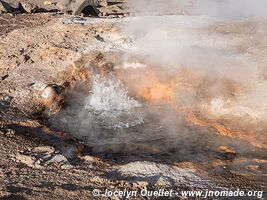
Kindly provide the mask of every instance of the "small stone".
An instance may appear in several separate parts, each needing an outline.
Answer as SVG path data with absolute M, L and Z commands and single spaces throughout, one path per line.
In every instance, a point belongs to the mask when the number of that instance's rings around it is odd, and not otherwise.
M 25 49 L 24 48 L 20 48 L 19 51 L 20 55 L 23 55 L 25 51 Z
M 45 99 L 54 98 L 52 97 L 57 95 L 57 94 L 54 88 L 49 86 L 50 87 L 45 87 L 45 88 L 42 94 L 42 97 Z
M 34 167 L 39 169 L 43 167 L 39 164 L 41 164 L 41 160 L 40 159 L 38 160 L 34 163 Z
M 55 152 L 55 148 L 50 146 L 40 146 L 35 148 L 31 151 L 35 153 L 36 153 L 51 154 Z
M 42 4 L 47 5 L 51 5 L 54 4 L 50 1 L 46 1 Z
M 46 162 L 47 164 L 54 163 L 59 163 L 68 164 L 69 163 L 66 157 L 60 154 L 56 154 L 58 155 L 53 156 L 51 159 Z
M 46 89 L 46 84 L 42 82 L 38 81 L 35 82 L 31 84 L 30 85 L 31 88 L 37 91 L 41 91 L 39 92 L 44 91 L 45 87 Z
M 68 164 L 64 164 L 60 166 L 60 168 L 66 170 L 73 169 L 74 167 L 72 165 Z
M 82 157 L 81 158 L 81 159 L 87 162 L 92 162 L 90 163 L 94 162 L 97 162 L 97 158 L 96 158 L 92 156 L 87 155 Z
M 94 37 L 99 41 L 101 42 L 105 42 L 104 38 L 102 37 L 98 34 Z
M 21 62 L 19 63 L 33 63 L 33 61 L 29 55 L 25 54 L 21 56 L 19 61 Z
M 36 161 L 36 159 L 34 157 L 20 154 L 17 154 L 16 157 L 16 161 L 23 163 L 30 167 L 34 167 L 34 165 Z
M 8 75 L 3 75 L 5 76 L 1 76 L 1 79 L 2 81 L 8 78 L 10 76 Z

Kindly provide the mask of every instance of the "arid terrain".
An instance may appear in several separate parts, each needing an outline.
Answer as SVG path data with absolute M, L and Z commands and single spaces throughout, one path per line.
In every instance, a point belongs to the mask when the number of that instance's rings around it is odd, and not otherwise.
M 267 198 L 267 133 L 267 80 L 266 67 L 267 21 L 245 20 L 232 21 L 215 19 L 205 16 L 190 16 L 182 9 L 170 15 L 150 16 L 128 16 L 130 10 L 121 2 L 111 1 L 107 7 L 99 8 L 99 16 L 74 16 L 62 13 L 56 2 L 28 1 L 34 6 L 39 7 L 29 12 L 22 12 L 17 5 L 19 1 L 8 1 L 14 9 L 0 15 L 0 199 L 124 199 L 126 198 L 95 196 L 92 192 L 96 190 L 102 193 L 106 190 L 141 190 L 145 188 L 152 191 L 160 189 L 187 190 L 226 190 L 263 191 L 262 199 Z M 139 194 L 129 199 L 163 199 L 163 197 L 144 197 Z M 167 199 L 187 199 L 180 195 Z M 259 197 L 255 196 L 242 199 L 256 199 Z

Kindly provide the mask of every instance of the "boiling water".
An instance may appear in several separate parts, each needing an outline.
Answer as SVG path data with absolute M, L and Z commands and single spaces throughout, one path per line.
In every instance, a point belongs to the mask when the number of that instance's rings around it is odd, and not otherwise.
M 130 97 L 125 86 L 112 74 L 107 76 L 95 76 L 92 80 L 91 87 L 81 91 L 72 91 L 68 100 L 68 105 L 59 113 L 49 120 L 52 126 L 70 133 L 81 139 L 88 146 L 92 148 L 94 152 L 99 153 L 103 152 L 116 153 L 124 153 L 130 155 L 134 155 L 134 159 L 138 159 L 143 158 L 164 161 L 185 161 L 200 162 L 212 160 L 219 158 L 227 158 L 227 155 L 219 152 L 218 149 L 221 145 L 227 145 L 233 148 L 242 155 L 248 154 L 255 157 L 264 155 L 264 151 L 258 151 L 252 146 L 241 140 L 235 139 L 235 142 L 230 138 L 218 135 L 214 129 L 206 127 L 197 126 L 187 122 L 183 114 L 176 111 L 169 105 L 157 104 L 149 103 L 137 98 Z M 254 148 L 254 155 L 250 154 Z
M 108 128 L 116 129 L 117 128 L 127 128 L 143 123 L 142 115 L 138 112 L 142 106 L 138 101 L 133 99 L 129 97 L 127 91 L 119 80 L 116 80 L 114 76 L 108 77 L 97 76 L 93 78 L 93 86 L 91 91 L 89 95 L 85 100 L 85 104 L 84 108 L 88 111 L 88 115 L 93 115 L 98 123 L 103 127 Z

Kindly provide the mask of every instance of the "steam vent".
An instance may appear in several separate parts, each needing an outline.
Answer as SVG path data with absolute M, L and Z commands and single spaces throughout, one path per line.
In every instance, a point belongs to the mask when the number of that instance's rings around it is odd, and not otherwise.
M 0 200 L 188 200 L 244 200 L 267 199 L 267 0 L 261 0 L 131 0 L 0 0 Z

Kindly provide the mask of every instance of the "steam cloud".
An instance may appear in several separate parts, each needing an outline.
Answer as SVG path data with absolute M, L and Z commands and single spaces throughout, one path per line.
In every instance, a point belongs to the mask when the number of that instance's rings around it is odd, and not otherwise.
M 162 67 L 169 70 L 185 68 L 201 74 L 203 80 L 209 80 L 212 85 L 199 86 L 192 94 L 201 94 L 201 90 L 205 89 L 209 93 L 209 97 L 203 100 L 207 102 L 198 102 L 199 105 L 211 103 L 210 109 L 215 115 L 228 114 L 239 116 L 244 116 L 258 120 L 266 119 L 265 115 L 267 106 L 265 102 L 267 99 L 263 93 L 267 88 L 263 83 L 266 82 L 264 74 L 265 68 L 265 60 L 261 55 L 263 46 L 256 41 L 260 38 L 264 41 L 265 37 L 260 32 L 263 28 L 260 18 L 267 16 L 263 9 L 267 4 L 264 0 L 255 1 L 249 0 L 238 1 L 230 0 L 194 0 L 190 1 L 176 0 L 169 1 L 155 0 L 136 1 L 128 0 L 128 4 L 135 11 L 137 16 L 132 20 L 126 20 L 126 24 L 124 28 L 125 33 L 133 39 L 135 43 L 134 47 L 130 53 L 134 54 L 145 55 L 148 64 Z M 234 82 L 240 90 L 238 91 L 227 91 L 234 94 L 235 98 L 230 100 L 223 82 L 225 80 Z M 229 21 L 229 19 L 238 19 L 239 21 Z M 247 91 L 241 94 L 242 88 Z M 203 106 L 207 109 L 206 105 Z
M 169 1 L 161 0 L 128 0 L 128 5 L 136 12 L 140 15 L 147 15 L 170 14 L 175 14 L 198 15 L 204 15 L 208 16 L 221 18 L 226 19 L 239 19 L 251 17 L 261 18 L 263 17 L 267 17 L 266 9 L 267 3 L 265 0 L 242 0 L 238 1 L 234 0 L 167 0 Z
M 166 71 L 176 75 L 169 77 L 159 73 L 157 78 L 167 80 L 172 77 L 175 82 L 177 107 L 190 107 L 191 110 L 201 112 L 205 110 L 207 119 L 242 119 L 241 126 L 243 121 L 254 123 L 261 129 L 258 135 L 263 142 L 266 137 L 264 123 L 259 124 L 266 119 L 267 102 L 266 65 L 267 61 L 264 57 L 267 39 L 263 21 L 257 19 L 267 16 L 263 9 L 267 4 L 264 0 L 253 1 L 249 0 L 238 1 L 232 0 L 219 1 L 211 0 L 194 0 L 190 1 L 180 0 L 128 0 L 128 4 L 135 12 L 137 16 L 124 19 L 123 33 L 134 42 L 131 49 L 126 49 L 125 62 L 125 73 L 120 78 L 125 87 L 120 82 L 118 83 L 115 76 L 110 79 L 106 77 L 95 79 L 91 93 L 82 98 L 83 103 L 78 109 L 74 106 L 68 108 L 61 113 L 60 118 L 64 121 L 63 126 L 72 132 L 76 131 L 78 136 L 85 137 L 89 146 L 94 146 L 97 151 L 117 150 L 130 152 L 136 150 L 145 152 L 160 153 L 175 149 L 173 159 L 206 160 L 217 156 L 216 151 L 220 144 L 228 145 L 234 148 L 238 153 L 246 153 L 253 148 L 246 143 L 244 148 L 244 141 L 239 143 L 226 137 L 218 136 L 206 129 L 199 126 L 190 127 L 176 111 L 165 107 L 159 109 L 149 105 L 143 106 L 140 116 L 137 111 L 140 103 L 129 97 L 126 89 L 133 90 L 141 90 L 149 81 L 140 69 L 150 66 L 156 70 Z M 109 129 L 114 124 L 120 125 L 121 119 L 126 119 L 126 124 L 132 123 L 137 126 Z M 129 56 L 140 58 L 140 64 L 131 67 L 128 61 Z M 185 76 L 180 75 L 183 70 L 191 72 Z M 229 19 L 237 19 L 240 21 L 233 21 Z M 135 72 L 137 77 L 132 78 Z

